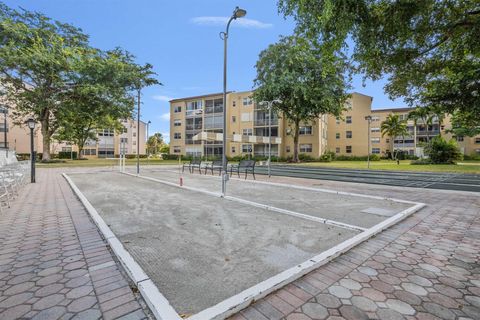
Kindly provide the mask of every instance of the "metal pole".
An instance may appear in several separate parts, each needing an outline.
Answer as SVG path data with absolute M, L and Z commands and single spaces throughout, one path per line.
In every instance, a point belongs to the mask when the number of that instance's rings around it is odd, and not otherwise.
M 30 136 L 31 148 L 31 183 L 35 183 L 35 162 L 34 143 L 34 137 L 33 128 L 30 128 L 30 132 L 31 138 Z
M 271 109 L 273 102 L 274 101 L 270 102 L 268 106 L 269 112 L 269 142 L 268 153 L 269 151 L 268 158 L 268 176 L 271 177 L 271 140 Z
M 4 146 L 6 150 L 8 148 L 7 145 L 8 144 L 7 139 L 7 111 L 5 107 L 4 108 L 4 138 Z
M 367 168 L 370 169 L 370 142 L 371 144 L 370 134 L 371 128 L 370 130 L 371 118 L 368 118 L 368 147 L 367 164 Z
M 146 137 L 146 149 L 147 161 L 147 165 L 149 165 L 149 151 L 148 146 L 149 130 L 149 125 L 150 121 L 149 120 L 146 124 L 146 130 L 147 128 Z
M 140 98 L 141 90 L 139 86 L 138 90 L 137 95 L 137 139 L 137 172 L 137 176 L 140 172 L 139 156 L 140 146 L 140 142 L 139 144 L 140 136 Z
M 229 26 L 232 20 L 231 17 L 227 24 L 226 31 L 223 35 L 224 45 L 224 55 L 223 78 L 223 139 L 222 146 L 223 150 L 222 165 L 223 170 L 222 179 L 222 195 L 226 195 L 226 186 L 228 177 L 227 172 L 226 147 L 227 149 L 227 108 L 226 103 L 227 81 L 227 46 L 228 34 Z

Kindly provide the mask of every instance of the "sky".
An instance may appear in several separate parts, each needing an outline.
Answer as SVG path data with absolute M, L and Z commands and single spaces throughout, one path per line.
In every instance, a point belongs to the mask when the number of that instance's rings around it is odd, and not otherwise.
M 221 92 L 223 87 L 223 43 L 218 34 L 225 29 L 226 21 L 237 5 L 247 11 L 246 17 L 232 22 L 228 46 L 228 90 L 245 91 L 252 89 L 256 72 L 254 67 L 260 52 L 279 39 L 279 36 L 292 34 L 295 25 L 293 19 L 286 19 L 278 14 L 277 0 L 141 0 L 2 0 L 5 4 L 16 9 L 20 7 L 27 10 L 40 12 L 53 19 L 72 24 L 80 28 L 89 35 L 92 46 L 105 50 L 121 47 L 135 55 L 138 63 L 143 64 L 147 62 L 153 64 L 158 80 L 164 85 L 145 88 L 142 93 L 142 103 L 141 120 L 151 122 L 149 133 L 159 132 L 169 141 L 169 99 Z M 362 83 L 361 76 L 356 76 L 352 83 L 354 91 L 373 96 L 373 109 L 406 106 L 402 99 L 391 101 L 383 90 L 384 80 Z

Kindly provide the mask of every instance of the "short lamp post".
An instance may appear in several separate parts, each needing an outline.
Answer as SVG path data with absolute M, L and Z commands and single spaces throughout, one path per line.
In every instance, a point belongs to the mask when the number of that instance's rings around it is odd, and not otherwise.
M 227 85 L 227 42 L 229 35 L 229 28 L 232 21 L 245 16 L 247 12 L 243 9 L 236 7 L 232 15 L 229 19 L 227 23 L 225 32 L 221 32 L 220 35 L 221 38 L 224 42 L 224 54 L 223 77 L 223 137 L 223 141 L 222 145 L 223 147 L 222 166 L 223 170 L 222 179 L 222 195 L 224 196 L 226 193 L 226 186 L 228 178 L 227 169 L 227 155 L 226 151 L 227 145 L 227 105 L 226 101 Z
M 367 168 L 370 169 L 370 154 L 371 150 L 370 146 L 371 140 L 370 138 L 371 126 L 372 117 L 369 115 L 370 116 L 365 116 L 365 120 L 369 121 L 368 122 L 368 135 L 367 133 L 368 140 L 368 144 L 367 163 Z
M 276 100 L 268 101 L 262 101 L 258 104 L 261 106 L 266 106 L 268 111 L 269 111 L 269 118 L 268 116 L 269 121 L 268 125 L 269 129 L 269 133 L 268 152 L 268 176 L 271 177 L 271 127 L 272 109 L 272 105 L 275 103 L 281 103 L 282 101 L 278 99 L 274 99 Z
M 31 158 L 31 183 L 35 183 L 35 165 L 36 155 L 34 149 L 34 131 L 36 123 L 35 119 L 29 118 L 26 122 L 27 125 L 30 130 Z

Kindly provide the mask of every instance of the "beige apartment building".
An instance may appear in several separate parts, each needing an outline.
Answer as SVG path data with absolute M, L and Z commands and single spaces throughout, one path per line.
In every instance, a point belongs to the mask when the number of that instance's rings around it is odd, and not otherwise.
M 137 138 L 137 121 L 130 119 L 121 121 L 124 128 L 122 133 L 117 133 L 110 129 L 103 129 L 97 130 L 97 140 L 87 141 L 81 156 L 89 158 L 110 158 L 120 154 L 121 149 L 126 154 L 136 154 L 137 148 L 137 143 L 139 143 L 140 149 L 140 154 L 146 154 L 146 123 L 140 121 L 140 134 Z M 4 147 L 4 135 L 6 129 L 7 137 L 7 146 L 10 150 L 14 150 L 18 154 L 30 154 L 30 129 L 25 125 L 14 124 L 13 120 L 7 115 L 7 125 L 5 129 L 4 120 L 4 113 L 0 112 L 0 147 Z M 78 151 L 78 148 L 63 142 L 54 141 L 51 142 L 51 154 L 56 154 L 61 151 Z M 43 149 L 43 137 L 40 128 L 40 124 L 37 123 L 34 133 L 34 146 L 36 153 L 41 153 Z
M 329 115 L 322 115 L 316 121 L 301 124 L 299 140 L 299 153 L 317 158 L 329 150 L 339 155 L 347 155 L 363 156 L 369 153 L 369 131 L 367 117 L 371 116 L 370 131 L 370 153 L 385 156 L 392 150 L 392 138 L 394 150 L 403 150 L 413 155 L 422 155 L 422 148 L 418 146 L 440 133 L 448 139 L 453 137 L 445 131 L 452 127 L 448 116 L 440 124 L 437 118 L 428 126 L 418 121 L 416 128 L 411 120 L 406 119 L 411 108 L 383 109 L 372 110 L 372 97 L 354 92 L 346 104 L 346 110 L 339 119 Z M 222 93 L 170 100 L 170 154 L 216 157 L 220 157 L 222 153 L 223 111 Z M 258 106 L 252 99 L 252 91 L 244 92 L 227 92 L 227 156 L 268 156 L 268 136 L 269 112 L 262 106 Z M 289 123 L 279 115 L 272 114 L 271 123 L 271 155 L 287 158 L 293 155 L 293 139 Z M 404 137 L 382 137 L 380 126 L 387 116 L 392 113 L 399 114 L 401 118 L 407 120 L 409 135 Z M 480 154 L 480 136 L 472 137 L 456 137 L 463 154 Z

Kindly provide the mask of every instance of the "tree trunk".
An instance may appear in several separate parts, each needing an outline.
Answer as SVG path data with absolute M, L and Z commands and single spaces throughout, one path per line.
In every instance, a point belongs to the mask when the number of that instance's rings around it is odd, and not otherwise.
M 391 154 L 392 160 L 395 160 L 395 156 L 394 145 L 394 138 L 392 135 L 391 140 L 391 146 L 392 146 L 391 150 Z
M 299 138 L 299 121 L 295 121 L 294 126 L 295 124 L 294 133 L 293 131 L 294 149 L 293 162 L 299 162 L 298 153 L 299 155 L 299 144 L 298 146 Z
M 48 119 L 44 119 L 40 121 L 41 123 L 41 131 L 43 139 L 42 162 L 43 161 L 47 161 L 51 159 L 50 152 L 50 144 L 51 136 L 49 128 L 49 123 Z

